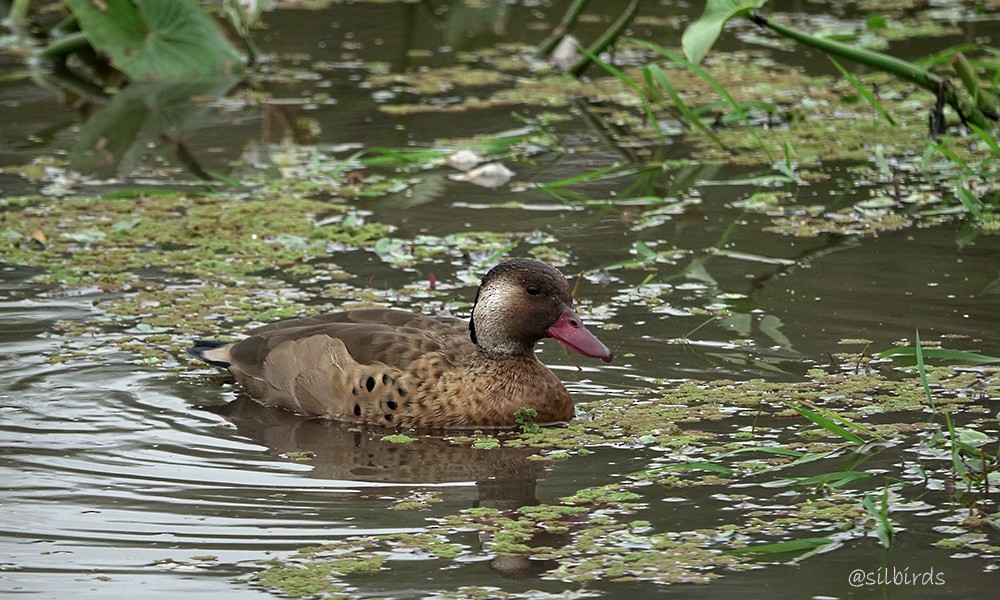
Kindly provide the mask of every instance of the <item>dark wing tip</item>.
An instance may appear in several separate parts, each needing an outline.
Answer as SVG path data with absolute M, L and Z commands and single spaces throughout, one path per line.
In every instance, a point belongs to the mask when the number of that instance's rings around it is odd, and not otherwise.
M 205 356 L 205 352 L 227 345 L 229 342 L 214 340 L 195 340 L 194 345 L 186 349 L 186 352 L 193 357 L 215 366 L 222 368 L 228 368 L 230 363 L 211 359 Z

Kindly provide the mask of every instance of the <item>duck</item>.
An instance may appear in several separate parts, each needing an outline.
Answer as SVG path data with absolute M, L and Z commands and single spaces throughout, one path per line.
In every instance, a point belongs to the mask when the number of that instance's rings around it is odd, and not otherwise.
M 574 308 L 568 280 L 554 267 L 536 259 L 516 258 L 495 265 L 481 280 L 468 321 L 393 309 L 359 309 L 281 320 L 249 330 L 244 338 L 233 343 L 199 339 L 187 352 L 193 357 L 229 371 L 249 397 L 266 406 L 279 407 L 300 415 L 361 425 L 436 430 L 515 427 L 527 408 L 535 411 L 534 422 L 540 425 L 564 424 L 574 417 L 574 401 L 558 377 L 535 356 L 535 345 L 545 338 L 553 338 L 584 356 L 612 362 L 613 352 L 586 328 Z

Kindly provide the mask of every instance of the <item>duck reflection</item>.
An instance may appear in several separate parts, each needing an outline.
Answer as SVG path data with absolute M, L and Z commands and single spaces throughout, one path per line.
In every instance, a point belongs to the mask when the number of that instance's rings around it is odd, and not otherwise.
M 264 406 L 244 394 L 228 404 L 211 410 L 234 424 L 238 434 L 268 448 L 271 453 L 286 460 L 303 455 L 309 456 L 312 478 L 413 485 L 469 482 L 475 486 L 476 493 L 471 506 L 511 511 L 523 506 L 538 505 L 537 482 L 546 470 L 545 463 L 527 458 L 536 453 L 535 449 L 509 448 L 481 449 L 451 443 L 443 436 L 419 435 L 410 443 L 403 444 L 381 440 L 389 431 L 359 428 L 328 420 L 304 418 L 284 410 Z M 488 564 L 492 570 L 506 577 L 518 579 L 534 577 L 557 566 L 554 561 L 533 559 L 517 556 L 497 556 Z M 555 534 L 541 531 L 526 543 L 532 546 L 556 546 L 566 543 L 566 534 Z M 434 487 L 447 500 L 468 500 L 466 486 Z
M 304 418 L 287 411 L 263 406 L 244 394 L 230 403 L 213 410 L 234 424 L 239 434 L 270 449 L 273 454 L 289 460 L 297 456 L 309 456 L 308 464 L 313 466 L 310 477 L 326 479 L 411 485 L 472 482 L 478 491 L 474 506 L 508 509 L 537 504 L 536 483 L 545 470 L 545 464 L 527 458 L 537 452 L 533 449 L 511 448 L 481 449 L 452 443 L 442 436 L 415 435 L 411 443 L 396 443 L 382 440 L 391 431 L 361 428 L 328 420 Z M 435 490 L 446 495 L 459 488 L 443 487 Z

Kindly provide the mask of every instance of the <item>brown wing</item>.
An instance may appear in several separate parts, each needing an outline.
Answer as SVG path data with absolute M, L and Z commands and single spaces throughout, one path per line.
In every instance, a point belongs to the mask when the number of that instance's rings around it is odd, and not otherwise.
M 405 311 L 378 309 L 369 309 L 333 313 L 297 319 L 283 320 L 250 330 L 247 338 L 228 347 L 228 362 L 235 364 L 246 373 L 256 375 L 256 371 L 271 351 L 290 341 L 299 341 L 318 335 L 341 340 L 352 359 L 359 364 L 379 363 L 406 370 L 413 361 L 430 353 L 441 352 L 452 356 L 473 350 L 466 323 L 458 319 L 427 316 Z M 304 353 L 301 359 L 309 359 Z
M 395 426 L 411 413 L 421 382 L 440 373 L 463 355 L 474 350 L 466 324 L 461 320 L 424 316 L 404 311 L 382 310 L 361 310 L 281 321 L 251 330 L 245 340 L 206 353 L 206 357 L 228 363 L 231 372 L 251 395 L 266 404 L 280 406 L 301 414 L 328 416 L 339 420 L 377 422 Z

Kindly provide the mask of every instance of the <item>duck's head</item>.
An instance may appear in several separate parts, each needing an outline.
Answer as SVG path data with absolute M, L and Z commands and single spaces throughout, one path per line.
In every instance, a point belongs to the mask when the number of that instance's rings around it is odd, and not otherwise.
M 533 259 L 514 259 L 497 265 L 485 275 L 478 290 L 469 327 L 472 341 L 485 351 L 511 355 L 530 354 L 536 342 L 546 337 L 552 337 L 581 354 L 611 362 L 613 353 L 583 326 L 582 321 L 573 309 L 573 303 L 567 279 L 558 270 L 547 264 Z

